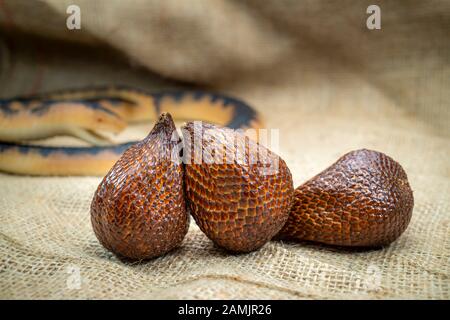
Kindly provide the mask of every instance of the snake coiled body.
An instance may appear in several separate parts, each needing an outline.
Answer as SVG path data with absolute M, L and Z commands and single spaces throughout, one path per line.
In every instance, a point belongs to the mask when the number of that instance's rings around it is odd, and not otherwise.
M 142 90 L 123 86 L 67 90 L 26 97 L 18 97 L 0 100 L 0 171 L 18 174 L 35 175 L 104 175 L 126 149 L 135 142 L 114 145 L 101 132 L 118 133 L 130 123 L 155 121 L 162 112 L 170 112 L 176 120 L 201 120 L 219 124 L 235 129 L 240 128 L 257 128 L 261 126 L 261 121 L 257 112 L 244 102 L 229 96 L 201 91 L 164 91 L 149 93 Z M 80 147 L 31 145 L 27 141 L 46 138 L 59 135 L 70 135 L 88 142 L 93 147 Z

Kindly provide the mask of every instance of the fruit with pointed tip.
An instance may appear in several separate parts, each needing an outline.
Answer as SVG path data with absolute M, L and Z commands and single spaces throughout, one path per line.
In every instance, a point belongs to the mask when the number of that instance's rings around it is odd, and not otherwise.
M 187 213 L 183 189 L 184 181 L 184 173 L 182 164 L 173 161 L 172 155 L 175 151 L 180 140 L 177 134 L 172 118 L 169 114 L 162 114 L 153 129 L 145 139 L 126 150 L 104 178 L 96 190 L 91 206 L 91 220 L 95 234 L 102 245 L 117 255 L 133 259 L 148 259 L 162 255 L 180 245 L 188 230 L 189 224 L 189 217 Z
M 260 248 L 274 236 L 282 227 L 287 220 L 293 193 L 293 184 L 291 174 L 284 161 L 277 155 L 244 135 L 234 130 L 205 123 L 195 122 L 189 122 L 182 128 L 184 140 L 185 174 L 186 197 L 190 211 L 199 227 L 214 243 L 223 248 L 235 252 L 249 252 Z
M 411 219 L 414 202 L 412 191 L 408 182 L 407 176 L 400 164 L 385 154 L 370 150 L 358 150 L 347 153 L 331 166 L 296 189 L 294 195 L 293 205 L 287 222 L 277 237 L 278 239 L 305 240 L 340 246 L 377 247 L 389 244 L 400 236 L 407 227 Z

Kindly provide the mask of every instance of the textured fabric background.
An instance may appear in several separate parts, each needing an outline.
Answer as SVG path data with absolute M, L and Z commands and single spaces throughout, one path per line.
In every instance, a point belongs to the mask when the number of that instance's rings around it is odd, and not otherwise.
M 230 255 L 214 247 L 193 223 L 181 248 L 161 258 L 138 264 L 121 261 L 101 247 L 91 229 L 88 205 L 100 178 L 32 178 L 0 174 L 0 298 L 380 298 L 450 299 L 450 165 L 450 41 L 450 1 L 256 1 L 194 0 L 190 1 L 48 0 L 42 1 L 0 0 L 0 97 L 58 89 L 108 84 L 128 84 L 150 90 L 187 85 L 226 92 L 244 99 L 261 112 L 268 128 L 280 128 L 280 153 L 290 167 L 296 186 L 325 168 L 346 152 L 359 148 L 372 148 L 386 153 L 401 163 L 407 172 L 415 197 L 415 206 L 411 223 L 405 233 L 389 247 L 373 251 L 343 250 L 310 244 L 271 242 L 258 251 L 247 255 Z M 81 7 L 82 31 L 66 30 L 66 6 L 74 3 Z M 371 31 L 365 27 L 368 4 L 379 4 L 382 14 L 382 29 Z M 143 136 L 148 127 L 128 129 L 118 140 Z M 69 138 L 57 138 L 43 143 L 77 143 Z M 82 282 L 73 282 L 78 271 Z

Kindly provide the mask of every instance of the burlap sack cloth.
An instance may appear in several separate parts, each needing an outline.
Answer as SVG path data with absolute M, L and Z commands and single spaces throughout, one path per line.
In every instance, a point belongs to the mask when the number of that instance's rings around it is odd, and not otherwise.
M 0 22 L 2 26 L 0 92 L 2 97 L 73 87 L 114 83 L 132 85 L 151 90 L 178 85 L 171 80 L 229 93 L 245 99 L 263 114 L 268 128 L 280 128 L 280 153 L 289 165 L 296 186 L 322 170 L 344 153 L 356 148 L 371 148 L 387 153 L 402 164 L 408 175 L 415 199 L 413 218 L 406 232 L 388 248 L 371 251 L 345 251 L 314 244 L 270 242 L 259 251 L 244 255 L 230 255 L 216 248 L 193 223 L 181 248 L 163 257 L 143 263 L 130 264 L 121 261 L 101 247 L 90 228 L 89 204 L 100 178 L 36 178 L 0 175 L 0 298 L 340 298 L 450 298 L 449 132 L 450 82 L 450 1 L 227 1 L 223 0 L 107 1 L 56 0 L 34 1 L 0 0 Z M 66 27 L 66 8 L 71 3 L 81 7 L 82 30 L 69 31 Z M 379 4 L 382 16 L 381 30 L 368 30 L 366 8 L 371 4 Z M 144 135 L 143 130 L 128 130 L 120 139 Z

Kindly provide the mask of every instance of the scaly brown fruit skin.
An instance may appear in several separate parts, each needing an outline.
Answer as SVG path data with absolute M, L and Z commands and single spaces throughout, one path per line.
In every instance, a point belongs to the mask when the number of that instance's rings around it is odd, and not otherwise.
M 258 249 L 271 239 L 282 227 L 287 219 L 292 202 L 293 186 L 291 174 L 284 161 L 272 152 L 261 146 L 261 150 L 265 150 L 266 154 L 257 159 L 256 149 L 259 145 L 247 137 L 230 129 L 204 123 L 200 124 L 200 130 L 194 130 L 195 124 L 189 121 L 183 129 L 185 157 L 185 176 L 186 196 L 191 213 L 201 230 L 217 245 L 227 250 L 235 252 L 248 252 Z M 202 145 L 196 151 L 203 151 L 203 163 L 196 163 L 196 155 L 195 143 L 203 139 Z M 219 158 L 222 162 L 211 163 L 213 153 L 210 151 L 217 148 L 224 151 Z M 236 154 L 236 148 L 245 151 L 231 161 L 223 162 L 227 154 Z M 278 169 L 270 175 L 265 175 L 263 170 L 276 169 L 275 164 L 279 165 Z
M 171 156 L 180 140 L 176 134 L 174 122 L 169 114 L 163 114 L 148 136 L 142 141 L 129 148 L 125 152 L 104 178 L 95 193 L 91 206 L 91 219 L 94 231 L 101 244 L 106 248 L 120 256 L 135 259 L 148 259 L 162 255 L 180 245 L 188 230 L 189 222 L 183 190 L 184 177 L 182 164 L 173 162 Z M 175 131 L 175 141 L 170 140 Z
M 399 237 L 407 227 L 411 218 L 414 203 L 413 194 L 408 182 L 406 174 L 401 165 L 383 153 L 369 150 L 358 150 L 347 153 L 331 166 L 296 189 L 294 195 L 294 201 L 288 221 L 276 238 L 280 239 L 303 240 L 318 242 L 331 245 L 365 247 L 377 247 L 387 245 Z

